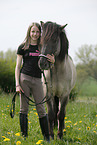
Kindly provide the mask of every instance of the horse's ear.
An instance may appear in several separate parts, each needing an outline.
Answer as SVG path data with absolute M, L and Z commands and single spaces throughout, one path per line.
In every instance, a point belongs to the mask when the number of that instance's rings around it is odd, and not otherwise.
M 66 24 L 60 27 L 62 31 L 68 24 Z
M 44 22 L 42 21 L 40 21 L 42 27 L 44 24 Z

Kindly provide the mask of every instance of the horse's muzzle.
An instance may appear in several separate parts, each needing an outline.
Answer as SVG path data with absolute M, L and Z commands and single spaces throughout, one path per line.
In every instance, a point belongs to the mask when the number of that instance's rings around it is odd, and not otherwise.
M 44 70 L 48 70 L 50 67 L 50 63 L 47 59 L 47 56 L 42 54 L 39 55 L 40 58 L 38 64 L 40 69 Z

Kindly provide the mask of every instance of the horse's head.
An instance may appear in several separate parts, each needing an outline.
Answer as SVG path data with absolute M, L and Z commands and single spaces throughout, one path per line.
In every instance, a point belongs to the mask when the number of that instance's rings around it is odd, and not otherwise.
M 45 23 L 41 22 L 42 30 L 42 34 L 40 43 L 41 45 L 41 53 L 39 63 L 39 67 L 42 69 L 49 69 L 50 67 L 50 62 L 47 60 L 46 55 L 48 54 L 52 55 L 52 53 L 55 57 L 59 56 L 61 49 L 62 44 L 60 43 L 62 43 L 61 40 L 61 33 L 62 33 L 64 28 L 67 24 L 63 26 L 61 26 L 55 23 L 51 22 L 47 22 Z

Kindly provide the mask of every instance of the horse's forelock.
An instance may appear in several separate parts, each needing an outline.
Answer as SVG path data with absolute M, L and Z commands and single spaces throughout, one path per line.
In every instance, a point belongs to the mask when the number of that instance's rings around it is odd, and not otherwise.
M 43 34 L 41 38 L 41 44 L 46 43 L 50 40 L 54 32 L 57 32 L 58 36 L 60 33 L 61 47 L 60 52 L 58 57 L 62 62 L 64 60 L 66 53 L 68 56 L 68 50 L 69 44 L 65 31 L 64 31 L 60 29 L 60 25 L 56 24 L 57 23 L 48 22 L 44 24 L 43 27 Z M 58 38 L 57 37 L 56 35 L 54 39 Z
M 54 32 L 58 32 L 58 25 L 54 23 L 53 23 L 48 22 L 44 24 L 43 29 L 43 33 L 41 39 L 41 43 L 46 42 L 51 39 L 52 36 Z

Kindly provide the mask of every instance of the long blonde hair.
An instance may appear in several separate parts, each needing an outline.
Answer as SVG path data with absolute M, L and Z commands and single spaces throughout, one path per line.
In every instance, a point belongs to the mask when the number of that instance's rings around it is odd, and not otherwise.
M 34 22 L 30 25 L 29 26 L 27 32 L 26 38 L 25 38 L 23 42 L 24 46 L 23 48 L 24 50 L 28 49 L 31 42 L 30 32 L 32 27 L 35 25 L 37 26 L 40 32 L 40 36 L 41 36 L 41 27 L 38 23 Z M 37 45 L 39 45 L 40 41 L 40 37 L 38 39 Z

